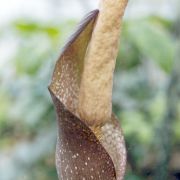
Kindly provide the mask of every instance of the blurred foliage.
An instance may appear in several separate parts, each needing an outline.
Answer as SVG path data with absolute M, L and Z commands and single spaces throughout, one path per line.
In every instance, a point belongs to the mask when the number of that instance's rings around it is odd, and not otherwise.
M 56 139 L 56 127 L 55 114 L 47 88 L 55 62 L 58 56 L 63 43 L 74 27 L 77 21 L 71 20 L 55 24 L 35 22 L 19 19 L 2 28 L 1 37 L 11 36 L 16 43 L 15 53 L 11 57 L 0 70 L 0 80 L 1 84 L 0 95 L 0 160 L 0 180 L 7 180 L 15 179 L 20 180 L 30 180 L 35 179 L 42 180 L 57 179 L 54 160 L 54 155 Z M 177 41 L 172 31 L 173 21 L 162 17 L 155 16 L 151 16 L 135 20 L 126 20 L 122 31 L 120 51 L 118 57 L 114 81 L 113 106 L 115 112 L 118 116 L 124 131 L 128 152 L 129 162 L 127 174 L 125 179 L 130 180 L 136 180 L 147 179 L 152 176 L 155 165 L 158 158 L 157 147 L 161 140 L 157 138 L 157 132 L 164 122 L 164 115 L 167 110 L 167 89 L 173 69 L 176 65 L 174 61 Z M 178 153 L 180 146 L 180 102 L 178 98 L 178 112 L 173 124 L 168 125 L 173 127 L 172 152 Z M 174 154 L 172 153 L 169 170 L 172 175 L 175 172 L 180 172 L 180 165 L 174 161 Z

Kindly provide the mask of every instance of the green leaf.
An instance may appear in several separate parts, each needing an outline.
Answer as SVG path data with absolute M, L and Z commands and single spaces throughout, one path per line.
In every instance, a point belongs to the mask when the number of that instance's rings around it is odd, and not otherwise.
M 59 27 L 51 25 L 45 25 L 35 22 L 29 22 L 17 21 L 19 22 L 15 22 L 15 24 L 14 24 L 16 29 L 21 32 L 26 33 L 39 33 L 37 32 L 45 33 L 52 37 L 57 36 L 59 35 L 60 31 Z
M 143 56 L 147 59 L 151 59 L 155 61 L 163 70 L 167 72 L 171 71 L 173 63 L 174 53 L 174 51 L 175 47 L 171 38 L 168 32 L 163 28 L 156 23 L 150 22 L 138 21 L 129 23 L 128 30 L 129 37 L 134 45 L 135 45 L 141 54 Z

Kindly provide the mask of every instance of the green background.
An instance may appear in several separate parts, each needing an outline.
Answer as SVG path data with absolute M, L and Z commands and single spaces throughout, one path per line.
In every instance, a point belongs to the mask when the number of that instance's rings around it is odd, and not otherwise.
M 125 180 L 162 179 L 177 179 L 180 174 L 180 58 L 180 23 L 178 13 L 178 2 L 173 4 L 176 11 L 172 12 L 173 17 L 160 15 L 157 13 L 145 14 L 138 17 L 125 18 L 122 30 L 121 40 L 114 81 L 113 100 L 113 108 L 115 113 L 119 117 L 126 141 L 128 154 L 128 162 Z M 57 180 L 54 158 L 55 150 L 57 125 L 54 110 L 50 96 L 47 89 L 56 60 L 59 55 L 60 49 L 79 21 L 81 19 L 73 18 L 68 18 L 59 20 L 47 21 L 43 21 L 21 16 L 7 23 L 0 27 L 0 43 L 3 43 L 10 38 L 16 45 L 15 51 L 11 52 L 10 57 L 0 68 L 0 180 Z M 6 43 L 7 49 L 11 46 Z M 87 2 L 83 2 L 84 7 Z M 131 12 L 131 7 L 127 12 Z

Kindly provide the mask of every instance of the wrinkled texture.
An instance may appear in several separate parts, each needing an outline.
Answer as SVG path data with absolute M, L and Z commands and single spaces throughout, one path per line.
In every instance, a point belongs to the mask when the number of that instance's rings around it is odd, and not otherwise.
M 122 24 L 122 20 L 127 2 L 127 0 L 102 0 L 100 6 L 100 11 L 98 19 L 93 31 L 92 37 L 85 58 L 84 69 L 80 88 L 79 103 L 78 109 L 81 118 L 85 119 L 86 123 L 94 126 L 102 124 L 109 121 L 111 119 L 112 109 L 112 95 L 113 77 L 116 60 L 118 52 L 119 37 L 120 31 Z

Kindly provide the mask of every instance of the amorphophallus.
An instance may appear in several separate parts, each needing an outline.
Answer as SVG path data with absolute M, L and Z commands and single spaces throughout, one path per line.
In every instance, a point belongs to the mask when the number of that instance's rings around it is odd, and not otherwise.
M 112 96 L 113 76 L 118 49 L 120 28 L 121 30 L 122 19 L 128 0 L 101 0 L 100 5 L 100 9 L 91 12 L 83 19 L 75 32 L 64 47 L 56 64 L 51 83 L 49 89 L 56 109 L 58 122 L 58 133 L 56 153 L 56 165 L 59 179 L 66 180 L 88 180 L 92 179 L 97 180 L 120 180 L 124 178 L 126 163 L 126 152 L 124 138 L 118 120 L 112 112 Z

